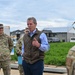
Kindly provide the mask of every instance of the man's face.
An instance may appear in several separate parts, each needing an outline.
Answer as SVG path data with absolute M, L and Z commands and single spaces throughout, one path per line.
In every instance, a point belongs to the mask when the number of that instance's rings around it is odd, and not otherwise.
M 28 28 L 30 31 L 31 32 L 35 30 L 36 26 L 37 25 L 33 23 L 33 20 L 28 20 L 27 23 Z
M 4 33 L 3 32 L 3 28 L 0 28 L 0 34 Z

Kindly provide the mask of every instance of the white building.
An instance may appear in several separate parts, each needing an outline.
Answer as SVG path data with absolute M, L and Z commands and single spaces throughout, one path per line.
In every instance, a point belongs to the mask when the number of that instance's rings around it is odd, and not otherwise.
M 45 32 L 49 39 L 49 37 L 56 37 L 60 39 L 60 41 L 67 42 L 69 42 L 71 37 L 75 37 L 75 31 L 73 27 L 48 27 L 50 28 L 45 28 L 44 27 L 43 32 Z

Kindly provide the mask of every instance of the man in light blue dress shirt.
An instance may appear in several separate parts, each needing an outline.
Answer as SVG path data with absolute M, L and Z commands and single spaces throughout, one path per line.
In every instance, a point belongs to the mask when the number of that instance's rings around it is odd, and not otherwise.
M 41 33 L 40 38 L 41 42 L 41 46 L 38 48 L 42 51 L 48 51 L 50 46 L 48 42 L 48 41 L 47 37 L 45 33 Z M 34 33 L 29 33 L 32 38 L 33 34 L 36 32 L 36 28 L 33 32 Z M 24 52 L 24 43 L 22 46 L 22 55 Z
M 22 49 L 23 59 L 24 59 L 22 63 L 22 65 L 24 70 L 24 74 L 27 75 L 43 75 L 44 63 L 43 59 L 42 59 L 40 59 L 43 58 L 44 57 L 42 55 L 39 57 L 42 57 L 39 59 L 38 57 L 38 60 L 36 60 L 37 58 L 34 58 L 35 54 L 33 52 L 34 55 L 33 54 L 30 58 L 30 55 L 33 53 L 31 51 L 35 51 L 34 52 L 36 51 L 40 52 L 41 54 L 45 53 L 44 52 L 49 50 L 50 45 L 48 44 L 48 40 L 46 34 L 42 32 L 41 31 L 41 34 L 36 27 L 37 23 L 35 18 L 33 17 L 31 17 L 27 19 L 27 25 L 29 29 L 29 31 L 28 35 L 26 35 L 22 38 L 27 38 L 27 40 L 25 39 L 23 39 L 24 44 L 22 45 Z M 38 34 L 40 34 L 40 35 L 38 39 L 36 38 L 37 36 L 36 33 L 37 32 L 39 32 Z M 26 50 L 30 48 L 28 48 L 28 46 L 31 48 L 31 50 L 30 49 L 28 54 L 28 51 L 27 53 L 28 50 Z M 26 42 L 30 40 L 31 40 L 30 42 Z M 27 43 L 29 43 L 29 45 L 27 46 Z M 38 49 L 36 50 L 32 50 L 33 49 Z M 31 39 L 32 37 L 33 39 L 34 40 Z M 40 39 L 40 43 L 39 40 L 37 40 Z M 36 36 L 35 38 L 34 36 L 35 36 Z M 32 44 L 31 42 L 32 40 Z M 34 59 L 32 60 L 30 59 Z M 27 56 L 28 55 L 28 58 Z M 35 62 L 34 60 L 35 59 Z

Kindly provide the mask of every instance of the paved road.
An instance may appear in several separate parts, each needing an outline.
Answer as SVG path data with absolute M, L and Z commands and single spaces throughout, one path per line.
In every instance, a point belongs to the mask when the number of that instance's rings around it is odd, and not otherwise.
M 50 73 L 44 72 L 43 75 L 68 75 L 66 73 L 62 74 L 58 73 Z M 19 71 L 14 69 L 11 69 L 11 75 L 19 75 Z M 2 69 L 1 68 L 0 75 L 3 75 Z

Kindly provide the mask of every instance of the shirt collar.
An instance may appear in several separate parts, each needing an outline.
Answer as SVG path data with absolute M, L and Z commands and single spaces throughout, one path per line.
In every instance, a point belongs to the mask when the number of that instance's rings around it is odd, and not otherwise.
M 36 30 L 36 28 L 33 32 L 29 32 L 29 34 L 31 37 L 35 34 Z
M 34 31 L 28 33 L 33 34 L 36 32 L 36 28 Z

